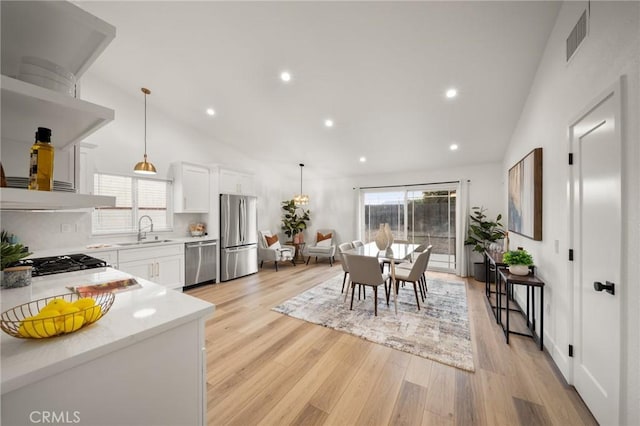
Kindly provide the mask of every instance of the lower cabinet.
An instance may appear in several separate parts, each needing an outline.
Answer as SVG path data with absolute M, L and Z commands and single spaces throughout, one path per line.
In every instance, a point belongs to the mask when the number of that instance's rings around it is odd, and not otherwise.
M 143 337 L 135 336 L 113 346 L 123 346 L 116 350 L 110 350 L 100 355 L 87 355 L 85 359 L 66 363 L 58 374 L 53 374 L 9 392 L 3 393 L 1 398 L 2 410 L 0 422 L 4 425 L 62 424 L 127 426 L 134 425 L 207 425 L 206 364 L 206 354 L 204 350 L 204 318 L 197 318 L 182 325 L 168 327 L 163 333 Z
M 145 248 L 140 248 L 125 250 L 119 250 L 118 255 L 118 269 L 131 274 L 165 286 L 174 289 L 181 289 L 184 285 L 184 244 L 177 244 L 168 246 Z

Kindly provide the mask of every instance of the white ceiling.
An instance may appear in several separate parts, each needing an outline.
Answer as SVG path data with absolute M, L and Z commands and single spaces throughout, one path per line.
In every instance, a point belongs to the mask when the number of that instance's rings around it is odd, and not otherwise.
M 154 106 L 165 109 L 181 121 L 195 127 L 219 141 L 234 146 L 252 157 L 291 165 L 293 172 L 302 161 L 314 175 L 353 175 L 456 166 L 500 160 L 519 117 L 547 39 L 560 7 L 556 2 L 93 2 L 76 3 L 117 28 L 117 37 L 90 70 L 137 96 L 142 85 L 152 89 Z M 284 68 L 292 73 L 293 81 L 283 85 L 278 76 Z M 448 87 L 456 87 L 460 95 L 451 101 L 443 96 Z M 324 127 L 324 119 L 330 117 L 336 122 L 332 129 Z M 217 110 L 214 118 L 205 115 L 207 106 Z M 448 150 L 451 142 L 460 145 L 457 152 Z M 358 157 L 367 156 L 368 162 L 361 164 Z

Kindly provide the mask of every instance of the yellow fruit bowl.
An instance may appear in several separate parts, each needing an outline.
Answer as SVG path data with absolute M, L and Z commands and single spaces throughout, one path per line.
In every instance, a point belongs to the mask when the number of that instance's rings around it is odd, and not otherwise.
M 69 293 L 40 299 L 11 308 L 0 315 L 0 327 L 9 335 L 19 338 L 47 338 L 74 332 L 99 320 L 109 311 L 115 299 L 115 294 L 108 292 L 84 294 Z

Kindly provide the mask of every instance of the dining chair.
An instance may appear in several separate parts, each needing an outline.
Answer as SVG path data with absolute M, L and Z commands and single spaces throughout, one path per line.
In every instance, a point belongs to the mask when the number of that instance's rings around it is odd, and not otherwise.
M 428 245 L 425 249 L 420 250 L 417 254 L 419 255 L 424 252 L 428 252 L 427 259 L 425 265 L 425 269 L 418 284 L 419 284 L 421 291 L 421 296 L 424 303 L 426 295 L 428 289 L 426 281 L 426 269 L 428 268 L 428 264 L 430 256 L 432 249 L 432 245 Z M 413 266 L 413 263 L 409 262 L 399 264 L 396 267 L 398 271 L 398 268 L 406 270 L 411 270 Z
M 343 280 L 341 293 L 344 292 L 344 289 L 347 277 L 349 273 L 349 272 L 345 258 L 345 255 L 343 254 L 345 251 L 353 249 L 353 243 L 349 242 L 339 244 L 338 249 L 341 260 L 341 265 L 343 269 L 344 273 L 344 277 Z
M 424 292 L 426 292 L 426 280 L 424 276 L 430 255 L 431 250 L 429 247 L 427 250 L 419 254 L 415 261 L 412 265 L 411 269 L 402 268 L 398 268 L 395 270 L 396 290 L 396 294 L 399 290 L 399 284 L 400 282 L 413 284 L 416 301 L 418 310 L 420 310 L 420 306 L 418 294 L 418 287 L 423 301 L 425 300 Z
M 350 254 L 345 254 L 344 257 L 346 260 L 349 271 L 351 287 L 352 291 L 351 298 L 350 310 L 353 310 L 353 304 L 356 285 L 363 286 L 369 286 L 373 288 L 374 292 L 374 315 L 377 316 L 377 302 L 378 286 L 383 285 L 385 289 L 386 301 L 388 306 L 391 288 L 388 284 L 389 278 L 387 274 L 382 274 L 380 270 L 378 260 L 374 257 Z
M 354 240 L 352 243 L 354 248 L 361 247 L 363 247 L 365 245 L 363 241 L 361 240 Z

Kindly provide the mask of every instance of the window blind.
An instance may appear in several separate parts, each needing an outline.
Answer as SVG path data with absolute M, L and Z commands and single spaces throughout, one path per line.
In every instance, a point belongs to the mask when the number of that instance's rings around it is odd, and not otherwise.
M 152 218 L 155 231 L 171 230 L 172 224 L 172 210 L 170 206 L 170 197 L 171 181 L 166 181 L 96 173 L 94 177 L 94 194 L 99 195 L 114 196 L 116 200 L 115 207 L 94 208 L 92 219 L 92 230 L 94 234 L 123 233 L 137 232 L 138 219 L 145 214 Z

